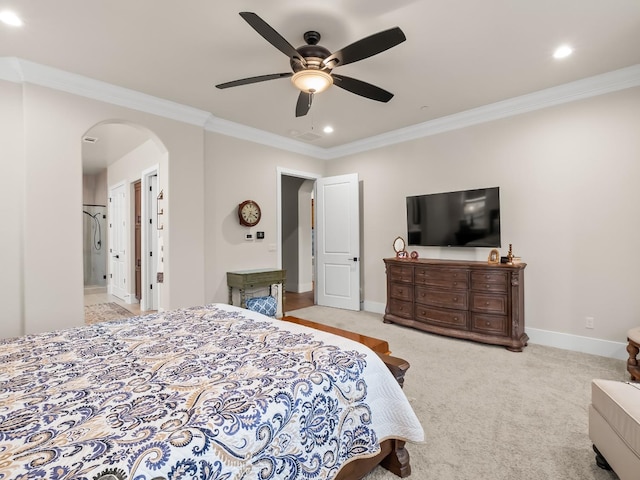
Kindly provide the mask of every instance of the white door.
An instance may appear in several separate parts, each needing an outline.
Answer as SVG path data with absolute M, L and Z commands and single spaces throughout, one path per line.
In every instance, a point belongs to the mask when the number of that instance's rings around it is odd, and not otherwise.
M 353 310 L 360 310 L 360 250 L 359 190 L 357 173 L 338 176 L 321 178 L 316 181 L 316 246 L 317 274 L 316 303 L 320 305 Z
M 110 260 L 110 267 L 109 290 L 111 294 L 126 301 L 127 294 L 126 277 L 126 266 L 127 264 L 125 242 L 126 226 L 125 185 L 122 184 L 115 187 L 110 190 L 109 206 L 110 214 L 109 228 L 110 234 L 110 246 L 109 250 Z
M 157 189 L 158 180 L 157 173 L 148 177 L 149 181 L 149 189 L 147 199 L 149 217 L 146 223 L 147 227 L 147 233 L 146 237 L 147 241 L 146 248 L 146 262 L 144 272 L 145 283 L 144 288 L 146 295 L 145 310 L 158 310 L 157 266 L 159 257 L 158 246 L 157 215 Z

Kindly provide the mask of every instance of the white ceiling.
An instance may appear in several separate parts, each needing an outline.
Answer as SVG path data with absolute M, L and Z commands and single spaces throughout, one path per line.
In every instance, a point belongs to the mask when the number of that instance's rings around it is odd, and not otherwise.
M 0 9 L 14 9 L 26 23 L 21 29 L 0 25 L 0 57 L 17 57 L 211 112 L 214 116 L 290 138 L 312 131 L 321 137 L 309 144 L 329 148 L 558 85 L 640 63 L 640 0 L 270 0 L 215 1 L 211 0 L 0 0 Z M 241 11 L 254 11 L 294 46 L 304 45 L 303 32 L 316 29 L 322 36 L 320 43 L 332 52 L 369 35 L 398 25 L 404 32 L 408 41 L 373 57 L 338 68 L 334 72 L 369 82 L 396 94 L 388 104 L 372 101 L 335 87 L 316 96 L 309 115 L 297 119 L 294 114 L 298 92 L 287 78 L 222 90 L 213 87 L 219 83 L 257 75 L 290 71 L 289 59 L 260 36 L 237 13 Z M 552 58 L 553 49 L 564 42 L 576 48 L 573 56 L 560 61 Z M 330 123 L 335 133 L 326 134 L 320 129 Z

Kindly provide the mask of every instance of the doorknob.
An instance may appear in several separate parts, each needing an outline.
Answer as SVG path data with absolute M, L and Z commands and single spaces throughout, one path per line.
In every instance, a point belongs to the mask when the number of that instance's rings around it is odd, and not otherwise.
M 115 255 L 114 258 L 119 259 L 119 255 Z
M 358 259 L 357 257 L 353 257 L 353 259 L 352 259 L 355 263 L 356 261 L 357 263 Z

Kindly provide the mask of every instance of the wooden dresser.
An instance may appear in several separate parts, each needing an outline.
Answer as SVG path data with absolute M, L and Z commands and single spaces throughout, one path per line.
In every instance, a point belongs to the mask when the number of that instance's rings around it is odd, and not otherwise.
M 492 265 L 486 262 L 385 258 L 387 280 L 387 300 L 384 323 L 396 323 L 434 333 L 491 344 L 502 345 L 513 351 L 521 351 L 529 340 L 525 332 L 524 313 L 524 271 L 526 264 L 507 265 L 503 264 Z

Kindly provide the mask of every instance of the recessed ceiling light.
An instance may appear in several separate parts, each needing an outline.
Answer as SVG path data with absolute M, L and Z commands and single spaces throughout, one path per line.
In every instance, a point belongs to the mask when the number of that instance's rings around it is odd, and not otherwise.
M 22 26 L 23 22 L 17 15 L 17 14 L 11 11 L 7 10 L 0 12 L 0 21 L 8 25 L 15 26 Z
M 333 127 L 329 126 L 325 126 L 323 130 L 323 132 L 328 134 L 333 132 L 334 131 Z
M 556 49 L 553 55 L 554 58 L 559 59 L 567 57 L 573 53 L 573 48 L 567 45 L 562 45 Z

